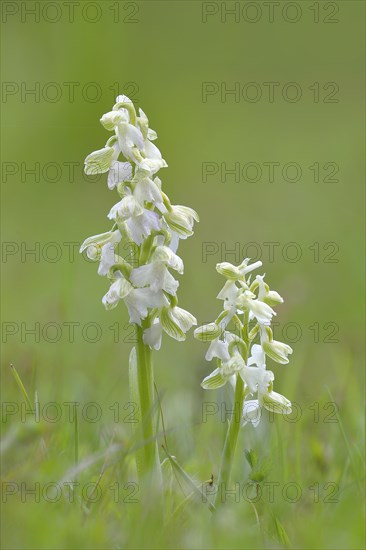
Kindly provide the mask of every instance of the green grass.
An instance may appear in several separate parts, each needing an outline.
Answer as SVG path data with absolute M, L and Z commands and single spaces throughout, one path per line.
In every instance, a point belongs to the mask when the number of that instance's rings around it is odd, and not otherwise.
M 364 470 L 362 420 L 352 413 L 361 407 L 362 391 L 353 391 L 353 401 L 348 400 L 356 380 L 350 378 L 347 386 L 333 385 L 334 398 L 327 388 L 319 388 L 311 397 L 304 395 L 301 380 L 306 371 L 298 357 L 287 383 L 295 392 L 295 400 L 301 404 L 302 413 L 293 415 L 290 422 L 282 417 L 268 417 L 257 431 L 248 426 L 241 431 L 232 481 L 233 494 L 228 492 L 225 504 L 216 512 L 209 511 L 209 503 L 212 499 L 211 474 L 214 480 L 217 476 L 225 426 L 224 394 L 194 391 L 197 402 L 193 408 L 186 398 L 187 409 L 182 417 L 182 405 L 170 408 L 168 394 L 162 396 L 165 421 L 165 436 L 161 430 L 160 445 L 168 445 L 169 456 L 174 455 L 179 464 L 165 460 L 163 468 L 167 494 L 163 505 L 157 496 L 142 502 L 131 452 L 136 448 L 131 425 L 127 421 L 132 418 L 127 393 L 122 382 L 119 412 L 113 398 L 96 401 L 94 393 L 90 395 L 103 412 L 102 419 L 94 423 L 85 419 L 94 417 L 94 408 L 89 405 L 82 415 L 82 401 L 74 418 L 66 416 L 64 402 L 74 400 L 78 392 L 58 402 L 63 417 L 55 424 L 48 421 L 54 413 L 48 395 L 59 395 L 52 386 L 39 392 L 40 410 L 39 423 L 29 417 L 22 423 L 20 413 L 9 417 L 2 426 L 4 444 L 2 479 L 3 496 L 2 515 L 4 540 L 7 548 L 239 548 L 362 548 Z M 7 400 L 29 409 L 14 380 L 9 379 Z M 204 400 L 219 403 L 220 411 L 203 422 L 199 404 Z M 259 462 L 252 471 L 244 456 L 244 449 L 254 449 Z M 32 368 L 27 372 L 19 372 L 30 396 L 36 388 L 31 387 Z M 333 364 L 334 371 L 341 373 L 342 365 Z M 97 395 L 102 395 L 106 384 L 102 382 Z M 339 413 L 335 408 L 331 403 L 338 403 Z M 167 458 L 162 447 L 161 458 Z

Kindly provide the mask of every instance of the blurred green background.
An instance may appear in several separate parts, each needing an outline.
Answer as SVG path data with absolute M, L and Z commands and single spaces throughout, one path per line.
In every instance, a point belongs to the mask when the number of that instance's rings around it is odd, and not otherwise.
M 152 1 L 134 2 L 62 2 L 2 2 L 2 265 L 3 271 L 2 322 L 2 402 L 21 405 L 23 399 L 8 366 L 13 362 L 32 398 L 36 390 L 41 405 L 56 401 L 62 408 L 62 417 L 53 423 L 43 417 L 35 427 L 17 412 L 3 416 L 2 433 L 4 444 L 2 483 L 16 483 L 16 494 L 2 496 L 3 548 L 248 548 L 363 548 L 363 396 L 364 167 L 361 159 L 364 149 L 364 3 L 356 1 L 318 2 L 238 2 Z M 79 460 L 107 450 L 111 440 L 125 446 L 129 439 L 128 355 L 134 339 L 123 304 L 107 313 L 100 302 L 108 283 L 76 250 L 85 237 L 110 229 L 106 215 L 118 196 L 107 189 L 106 174 L 93 180 L 82 175 L 83 160 L 88 153 L 103 146 L 109 135 L 98 122 L 101 115 L 111 109 L 117 92 L 126 94 L 145 111 L 159 138 L 156 142 L 169 166 L 159 174 L 172 203 L 190 205 L 201 215 L 193 237 L 181 243 L 179 251 L 186 265 L 179 289 L 179 304 L 196 315 L 200 324 L 214 319 L 220 309 L 215 297 L 224 282 L 214 269 L 218 261 L 240 262 L 245 251 L 254 259 L 261 255 L 268 281 L 286 300 L 278 310 L 276 338 L 291 344 L 295 351 L 288 366 L 271 365 L 276 375 L 276 388 L 302 408 L 297 422 L 265 420 L 259 429 L 244 428 L 239 441 L 234 479 L 240 481 L 249 477 L 243 451 L 251 447 L 273 463 L 267 480 L 279 483 L 274 503 L 263 497 L 259 503 L 260 534 L 249 501 L 231 499 L 212 523 L 204 504 L 193 502 L 185 507 L 184 517 L 157 530 L 153 510 L 144 516 L 138 505 L 115 501 L 106 484 L 103 497 L 89 506 L 22 497 L 21 484 L 59 482 L 74 465 L 74 425 L 68 421 L 64 402 L 97 403 L 103 414 L 95 423 L 80 415 Z M 206 348 L 189 334 L 185 344 L 164 338 L 162 350 L 154 355 L 156 379 L 162 398 L 170 450 L 199 483 L 217 474 L 225 427 L 219 413 L 201 421 L 206 401 L 222 405 L 228 394 L 202 391 L 199 382 L 211 370 L 204 358 Z M 115 464 L 107 482 L 123 484 L 130 480 L 130 466 Z M 83 484 L 98 479 L 101 460 L 79 474 Z M 282 492 L 289 482 L 301 487 L 301 497 L 293 503 Z M 268 163 L 277 163 L 270 182 Z M 335 486 L 337 502 L 327 499 Z M 224 170 L 239 169 L 236 179 Z M 274 97 L 269 96 L 270 83 L 274 83 Z M 267 243 L 275 243 L 272 257 Z

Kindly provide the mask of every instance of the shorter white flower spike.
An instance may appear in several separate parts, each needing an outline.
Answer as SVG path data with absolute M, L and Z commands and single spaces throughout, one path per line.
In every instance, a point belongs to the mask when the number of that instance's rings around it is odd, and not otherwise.
M 262 408 L 281 414 L 289 414 L 291 410 L 291 402 L 283 396 L 273 391 L 274 373 L 266 369 L 266 355 L 277 363 L 288 364 L 288 355 L 292 353 L 291 346 L 274 340 L 270 326 L 273 317 L 277 313 L 271 308 L 283 302 L 282 297 L 265 283 L 263 275 L 257 275 L 252 284 L 247 275 L 262 265 L 260 261 L 250 264 L 248 257 L 238 267 L 226 262 L 217 263 L 216 270 L 228 280 L 216 298 L 223 300 L 223 310 L 215 321 L 197 328 L 194 333 L 195 338 L 210 345 L 205 358 L 209 361 L 215 358 L 219 366 L 205 377 L 201 384 L 204 389 L 218 389 L 228 382 L 235 388 L 239 377 L 244 383 L 244 389 L 241 397 L 243 402 L 242 425 L 249 423 L 257 428 L 262 416 Z M 227 330 L 232 323 L 234 331 Z M 254 342 L 259 337 L 259 343 Z

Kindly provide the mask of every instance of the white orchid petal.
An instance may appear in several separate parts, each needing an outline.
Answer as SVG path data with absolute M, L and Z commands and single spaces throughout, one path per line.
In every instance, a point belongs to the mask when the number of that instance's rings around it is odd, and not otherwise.
M 115 262 L 115 254 L 114 245 L 109 242 L 102 247 L 101 252 L 101 256 L 100 263 L 98 269 L 98 274 L 102 276 L 107 275 Z
M 204 378 L 204 379 L 201 384 L 201 386 L 205 389 L 217 389 L 225 385 L 227 381 L 227 378 L 223 376 L 219 368 L 216 368 L 211 374 Z
M 258 400 L 249 400 L 245 402 L 243 408 L 242 424 L 244 427 L 247 423 L 251 423 L 254 427 L 258 426 L 261 419 L 262 412 L 260 404 Z
M 162 326 L 160 321 L 156 320 L 152 326 L 144 330 L 143 336 L 143 340 L 145 345 L 149 345 L 151 349 L 159 350 L 161 346 L 162 336 Z
M 131 234 L 133 241 L 138 245 L 142 244 L 143 239 L 149 236 L 153 230 L 158 231 L 161 229 L 161 223 L 159 217 L 157 213 L 149 210 L 144 210 L 142 214 L 136 216 L 130 217 L 127 221 L 128 228 Z
M 248 366 L 252 365 L 254 364 L 258 366 L 258 367 L 265 368 L 266 365 L 265 360 L 265 354 L 263 350 L 261 345 L 255 344 L 254 344 L 251 349 L 251 356 L 248 361 Z
M 121 182 L 127 181 L 131 180 L 132 176 L 132 165 L 128 162 L 114 161 L 110 169 L 108 176 L 108 188 L 112 190 Z
M 287 398 L 276 392 L 272 391 L 268 393 L 265 393 L 261 396 L 261 400 L 264 407 L 268 410 L 275 413 L 280 414 L 291 414 L 292 410 L 291 403 Z
M 213 341 L 212 341 L 207 351 L 205 357 L 207 361 L 211 361 L 215 356 L 225 362 L 230 360 L 230 356 L 228 350 L 228 343 L 218 339 Z
M 84 170 L 87 175 L 92 175 L 105 173 L 109 170 L 111 165 L 114 160 L 115 148 L 107 146 L 88 155 L 85 160 L 85 165 Z

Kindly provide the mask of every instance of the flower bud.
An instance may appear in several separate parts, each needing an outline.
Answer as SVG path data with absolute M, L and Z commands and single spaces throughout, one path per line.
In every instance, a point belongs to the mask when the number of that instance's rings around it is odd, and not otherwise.
M 114 158 L 115 148 L 107 146 L 88 155 L 84 162 L 85 165 L 84 170 L 87 175 L 92 175 L 105 173 L 109 170 Z
M 196 318 L 187 311 L 177 306 L 171 308 L 162 308 L 160 320 L 163 328 L 166 333 L 173 338 L 179 341 L 183 341 L 186 337 L 186 333 L 192 326 L 197 324 Z
M 238 267 L 238 268 L 243 276 L 257 269 L 262 266 L 262 262 L 258 261 L 250 265 L 248 265 L 250 258 L 246 258 Z
M 183 237 L 187 237 L 193 235 L 193 227 L 194 221 L 199 222 L 198 214 L 191 208 L 179 205 L 172 206 L 171 204 L 170 208 L 164 215 L 165 220 L 169 227 L 174 231 Z
M 87 251 L 87 255 L 89 259 L 94 260 L 98 259 L 100 255 L 102 247 L 108 243 L 112 243 L 113 244 L 117 243 L 121 240 L 121 236 L 120 231 L 116 230 L 92 236 L 86 239 L 83 243 L 80 248 L 80 254 L 85 250 Z
M 224 276 L 226 278 L 233 281 L 239 280 L 243 278 L 243 276 L 241 272 L 238 267 L 235 266 L 228 262 L 217 263 L 216 268 L 217 272 Z
M 293 353 L 292 348 L 288 345 L 284 343 L 275 340 L 267 341 L 263 340 L 262 345 L 263 351 L 273 360 L 281 364 L 286 364 L 289 362 L 288 355 Z
M 271 390 L 270 392 L 261 394 L 262 405 L 268 410 L 275 413 L 282 414 L 291 414 L 292 410 L 291 402 L 287 398 L 280 394 Z
M 207 342 L 212 341 L 220 337 L 223 329 L 215 323 L 210 323 L 197 328 L 194 332 L 194 337 L 198 340 L 203 342 Z
M 124 111 L 110 111 L 102 116 L 100 120 L 101 124 L 109 131 L 113 131 L 116 126 L 122 122 L 128 122 L 127 118 L 123 112 Z
M 265 297 L 263 299 L 264 302 L 270 306 L 275 306 L 280 304 L 284 302 L 283 298 L 280 296 L 278 292 L 274 291 L 269 291 Z
M 225 385 L 227 381 L 227 379 L 223 374 L 221 370 L 222 369 L 216 368 L 211 374 L 204 378 L 204 379 L 201 384 L 202 389 L 217 389 Z

